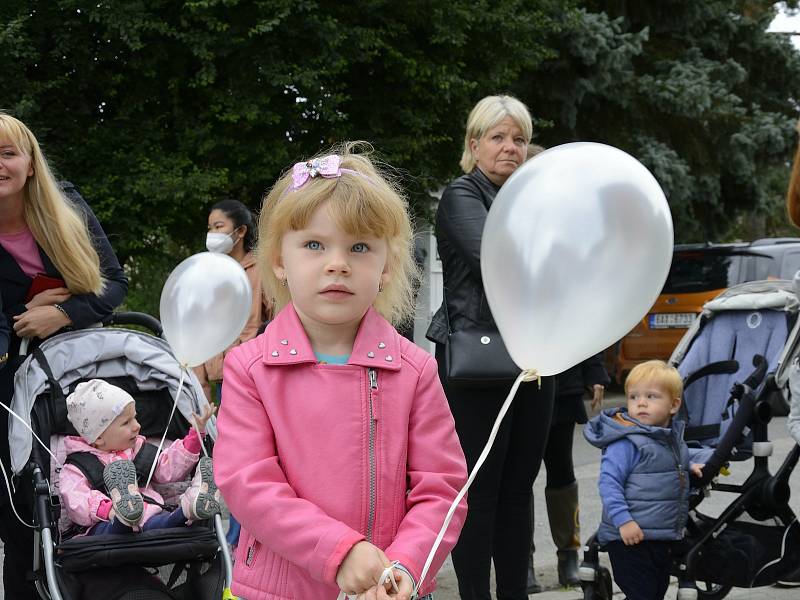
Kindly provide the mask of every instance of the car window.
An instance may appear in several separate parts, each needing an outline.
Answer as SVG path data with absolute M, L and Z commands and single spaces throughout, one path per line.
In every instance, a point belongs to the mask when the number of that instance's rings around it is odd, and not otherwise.
M 800 270 L 800 249 L 796 250 L 788 250 L 785 254 L 782 261 L 779 278 L 786 279 L 793 279 L 798 270 Z
M 668 294 L 702 292 L 725 288 L 736 283 L 740 268 L 741 256 L 728 254 L 703 251 L 681 251 L 675 253 L 669 273 L 663 289 L 661 293 Z
M 771 278 L 777 278 L 779 274 L 779 263 L 774 256 L 763 255 L 755 256 L 750 256 L 743 257 L 744 262 L 740 279 L 733 283 L 739 283 L 751 281 L 765 280 Z M 759 248 L 760 253 L 765 251 Z

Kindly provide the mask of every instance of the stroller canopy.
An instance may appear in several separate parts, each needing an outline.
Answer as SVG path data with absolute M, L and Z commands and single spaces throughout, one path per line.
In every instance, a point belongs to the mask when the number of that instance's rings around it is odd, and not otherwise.
M 156 390 L 167 388 L 173 400 L 177 392 L 182 369 L 165 341 L 152 335 L 127 329 L 107 328 L 92 328 L 63 333 L 44 341 L 39 348 L 45 356 L 53 376 L 65 394 L 75 382 L 84 379 L 129 376 L 136 382 L 140 390 Z M 22 364 L 15 375 L 15 386 L 11 407 L 30 427 L 30 414 L 36 398 L 48 389 L 48 375 L 32 353 Z M 9 413 L 9 442 L 12 470 L 20 474 L 29 460 L 33 438 L 30 430 Z M 184 383 L 176 407 L 190 423 L 193 412 L 201 413 L 208 402 L 197 378 L 191 370 L 184 377 Z M 211 418 L 206 429 L 209 435 L 216 439 L 215 421 Z

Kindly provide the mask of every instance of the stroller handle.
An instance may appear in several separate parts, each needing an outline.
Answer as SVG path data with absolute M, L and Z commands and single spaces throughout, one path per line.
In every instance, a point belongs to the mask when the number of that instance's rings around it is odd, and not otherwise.
M 123 325 L 133 325 L 143 327 L 158 337 L 162 337 L 163 329 L 159 321 L 155 318 L 145 313 L 131 311 L 113 313 L 103 322 L 103 326 Z M 23 356 L 27 355 L 32 338 L 24 337 L 20 341 L 19 355 Z
M 104 321 L 104 326 L 121 325 L 133 325 L 143 327 L 147 329 L 158 337 L 162 337 L 163 329 L 159 321 L 155 318 L 148 314 L 139 312 L 128 311 L 126 312 L 120 312 L 112 313 L 108 319 Z
M 753 355 L 754 370 L 744 383 L 735 384 L 731 394 L 739 396 L 739 406 L 728 429 L 717 445 L 712 456 L 702 469 L 703 477 L 697 482 L 699 486 L 705 486 L 718 474 L 720 469 L 727 460 L 733 447 L 752 417 L 755 407 L 756 395 L 755 391 L 765 377 L 768 366 L 767 360 L 761 355 Z

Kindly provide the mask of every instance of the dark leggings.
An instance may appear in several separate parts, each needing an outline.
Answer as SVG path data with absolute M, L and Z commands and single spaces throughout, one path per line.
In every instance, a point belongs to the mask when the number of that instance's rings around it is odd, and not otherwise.
M 526 600 L 527 561 L 532 531 L 529 506 L 532 495 L 532 487 L 539 470 L 547 440 L 552 412 L 554 385 L 552 377 L 541 379 L 541 388 L 534 382 L 522 384 L 501 425 L 491 451 L 468 492 L 468 514 L 458 542 L 452 552 L 461 600 L 490 600 L 490 571 L 493 560 L 495 568 L 498 600 Z M 511 386 L 485 389 L 445 389 L 470 472 L 486 443 L 499 410 Z M 436 350 L 440 368 L 444 364 L 441 345 Z
M 28 573 L 33 569 L 33 558 L 34 540 L 33 529 L 25 526 L 17 519 L 12 510 L 5 483 L 0 474 L 0 538 L 4 545 L 3 574 L 4 598 L 18 600 L 39 600 L 39 596 L 34 586 L 28 579 Z M 29 475 L 16 478 L 16 490 L 14 501 L 17 511 L 25 522 L 32 523 L 30 493 L 24 494 L 22 490 L 33 488 Z M 12 472 L 10 467 L 9 452 L 8 423 L 9 413 L 0 407 L 0 459 L 10 479 Z M 13 394 L 13 384 L 14 368 L 19 361 L 18 357 L 9 360 L 10 363 L 0 370 L 0 401 L 8 404 Z
M 0 493 L 2 505 L 0 509 L 0 537 L 4 544 L 3 583 L 5 598 L 18 600 L 41 600 L 32 582 L 27 580 L 28 573 L 33 567 L 33 557 L 34 541 L 33 530 L 23 525 L 17 520 L 10 507 L 6 492 L 5 494 Z M 30 500 L 24 499 L 18 491 L 14 503 L 22 519 L 29 523 L 33 521 L 30 508 Z M 26 485 L 31 485 L 31 483 L 18 480 L 17 486 Z M 7 473 L 11 472 L 6 464 Z M 4 483 L 0 483 L 4 487 Z
M 550 429 L 548 440 L 544 455 L 544 459 L 547 476 L 547 488 L 554 489 L 562 488 L 570 485 L 575 481 L 572 451 L 575 426 L 574 422 L 553 424 Z
M 159 529 L 181 527 L 186 526 L 186 518 L 181 508 L 178 508 L 171 512 L 165 511 L 148 519 L 141 527 L 141 531 L 146 531 L 154 529 Z M 122 523 L 116 519 L 106 522 L 100 522 L 95 525 L 88 531 L 87 535 L 102 535 L 131 533 L 132 528 Z

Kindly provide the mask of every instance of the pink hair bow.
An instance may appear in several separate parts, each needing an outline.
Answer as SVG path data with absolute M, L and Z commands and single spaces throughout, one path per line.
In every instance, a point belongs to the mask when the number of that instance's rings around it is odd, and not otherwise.
M 341 158 L 337 155 L 328 155 L 323 157 L 314 159 L 304 162 L 299 162 L 294 165 L 292 175 L 293 183 L 292 188 L 297 189 L 303 186 L 309 179 L 318 176 L 325 178 L 335 178 L 340 177 L 343 171 L 352 172 L 348 169 L 340 169 Z

